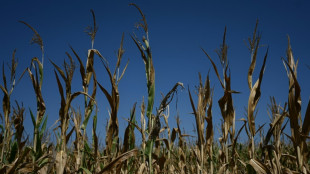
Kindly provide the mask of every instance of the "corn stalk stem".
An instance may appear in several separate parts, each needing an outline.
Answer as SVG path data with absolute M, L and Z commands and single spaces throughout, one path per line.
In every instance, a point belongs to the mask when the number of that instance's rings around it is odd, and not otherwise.
M 204 172 L 204 146 L 205 145 L 201 144 L 201 149 L 200 147 L 201 151 L 200 150 L 201 156 L 200 154 L 201 157 L 201 172 L 199 173 L 203 174 Z
M 225 164 L 228 164 L 229 163 L 228 156 L 229 156 L 228 151 L 228 141 L 227 143 L 228 139 L 227 135 L 228 137 L 228 135 L 229 134 L 225 135 L 225 143 L 224 141 L 225 145 L 224 143 L 225 158 Z M 224 123 L 225 125 L 225 132 L 229 132 L 228 131 L 227 129 L 228 129 L 226 125 L 228 123 Z M 226 168 L 225 173 L 226 174 L 230 173 L 229 172 L 228 168 Z
M 9 141 L 7 141 L 10 130 L 10 129 L 6 123 L 4 134 L 4 137 L 2 149 L 1 156 L 1 163 L 3 163 L 4 153 L 5 149 L 7 149 L 7 142 Z M 5 118 L 7 118 L 6 116 Z
M 253 159 L 254 159 L 255 155 L 254 153 L 255 153 L 254 141 L 254 137 L 255 136 L 251 135 L 251 149 L 250 158 Z
M 214 169 L 212 156 L 210 156 L 211 160 L 210 161 L 210 174 L 213 174 Z M 210 148 L 210 152 L 211 150 L 210 154 L 212 155 L 213 153 L 212 148 L 213 148 L 211 143 Z

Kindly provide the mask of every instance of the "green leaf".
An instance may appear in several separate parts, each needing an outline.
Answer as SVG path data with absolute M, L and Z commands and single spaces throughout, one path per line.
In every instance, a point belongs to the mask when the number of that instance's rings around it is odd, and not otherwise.
M 45 165 L 49 163 L 49 159 L 50 158 L 46 157 L 44 159 L 39 162 L 39 167 L 41 168 L 45 166 Z
M 102 170 L 104 167 L 104 165 L 101 161 L 100 163 L 100 169 Z
M 46 128 L 47 121 L 47 117 L 49 116 L 45 116 L 45 120 L 44 118 L 43 124 L 39 133 L 40 137 L 39 135 L 40 139 L 39 140 L 41 141 L 43 134 Z
M 83 167 L 80 167 L 78 171 L 80 172 L 84 172 L 83 171 L 87 174 L 92 174 L 89 170 Z
M 135 146 L 135 136 L 134 131 L 135 127 L 134 124 L 136 123 L 135 116 L 136 118 L 135 113 L 136 103 L 135 103 L 132 110 L 131 109 L 130 116 L 130 122 L 128 123 L 129 125 L 128 124 L 129 134 L 129 148 L 130 150 L 134 148 Z
M 155 96 L 155 85 L 154 83 L 150 86 L 148 86 L 148 102 L 147 111 L 147 115 L 148 119 L 151 119 L 151 115 L 153 108 Z
M 97 115 L 94 115 L 93 122 L 93 130 L 92 135 L 93 145 L 94 151 L 93 149 L 95 155 L 96 153 L 97 155 L 98 147 L 98 138 L 96 134 L 97 120 Z
M 147 141 L 146 145 L 145 154 L 147 155 L 152 152 L 151 150 L 153 148 L 151 147 L 152 145 L 153 144 L 151 139 Z
M 34 149 L 36 153 L 35 154 L 35 160 L 39 159 L 42 155 L 41 143 L 40 136 L 39 134 L 35 135 L 36 137 L 37 135 L 36 149 Z
M 94 115 L 93 120 L 93 130 L 96 131 L 97 125 L 97 115 Z
M 88 116 L 88 118 L 87 116 L 83 122 L 81 129 L 84 130 L 85 130 L 89 120 L 90 116 Z
M 18 151 L 18 145 L 16 141 L 15 141 L 11 148 L 10 156 L 8 160 L 9 163 L 12 163 L 14 161 Z
M 84 148 L 86 153 L 90 154 L 92 151 L 87 142 L 88 141 L 84 141 Z
M 30 108 L 29 109 L 30 113 L 33 124 L 34 127 L 36 127 L 36 123 L 35 118 Z

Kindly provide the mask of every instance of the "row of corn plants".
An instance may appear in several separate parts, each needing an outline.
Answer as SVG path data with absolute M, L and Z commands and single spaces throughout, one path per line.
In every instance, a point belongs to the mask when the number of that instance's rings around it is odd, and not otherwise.
M 310 129 L 310 101 L 302 121 L 301 112 L 301 88 L 297 79 L 297 68 L 298 62 L 294 59 L 289 38 L 286 58 L 283 62 L 288 78 L 288 101 L 282 106 L 278 104 L 275 98 L 271 97 L 266 114 L 261 112 L 260 116 L 270 118 L 269 128 L 266 124 L 256 127 L 255 120 L 257 113 L 256 108 L 262 92 L 263 78 L 268 55 L 268 48 L 263 59 L 263 63 L 256 81 L 253 86 L 253 74 L 258 56 L 261 36 L 258 32 L 258 22 L 257 20 L 253 34 L 248 40 L 248 45 L 250 56 L 248 75 L 249 96 L 246 117 L 241 119 L 244 123 L 238 130 L 235 125 L 236 119 L 233 99 L 233 95 L 237 96 L 239 92 L 232 89 L 230 67 L 228 58 L 228 47 L 226 43 L 226 26 L 222 42 L 217 52 L 222 70 L 222 76 L 218 67 L 204 48 L 202 51 L 210 62 L 224 94 L 218 101 L 221 116 L 212 114 L 213 96 L 217 89 L 211 88 L 210 73 L 203 79 L 199 72 L 199 83 L 195 91 L 188 87 L 189 102 L 195 121 L 197 135 L 189 135 L 181 129 L 181 120 L 178 114 L 176 118 L 177 127 L 170 127 L 168 122 L 170 115 L 169 105 L 179 90 L 185 88 L 181 82 L 176 82 L 166 95 L 162 95 L 161 103 L 155 103 L 155 71 L 150 42 L 148 26 L 144 13 L 136 4 L 129 4 L 137 9 L 142 18 L 138 26 L 143 31 L 141 37 L 132 32 L 130 36 L 140 53 L 145 66 L 147 97 L 147 102 L 142 101 L 140 105 L 140 124 L 137 117 L 137 102 L 133 106 L 126 120 L 128 124 L 125 130 L 122 143 L 120 139 L 118 110 L 120 101 L 119 85 L 126 72 L 129 61 L 121 68 L 122 59 L 125 52 L 123 45 L 125 34 L 122 35 L 120 45 L 116 57 L 116 66 L 111 70 L 109 63 L 94 45 L 98 28 L 94 11 L 91 10 L 93 25 L 86 28 L 91 40 L 91 47 L 85 60 L 79 56 L 72 46 L 70 52 L 66 52 L 67 58 L 60 67 L 50 59 L 47 63 L 53 66 L 60 97 L 59 118 L 56 122 L 53 130 L 56 142 L 51 142 L 49 138 L 50 134 L 46 129 L 48 119 L 42 86 L 44 78 L 44 47 L 43 40 L 37 31 L 30 25 L 23 21 L 19 21 L 34 32 L 31 43 L 39 45 L 42 54 L 41 58 L 35 57 L 31 59 L 30 64 L 20 75 L 16 75 L 18 63 L 15 58 L 16 50 L 14 50 L 10 64 L 6 67 L 2 64 L 2 82 L 0 86 L 3 95 L 0 131 L 0 173 L 54 173 L 58 174 L 69 173 L 87 174 L 118 173 L 195 173 L 200 174 L 211 173 L 305 173 L 310 173 L 309 133 Z M 12 104 L 11 97 L 18 82 L 25 76 L 29 76 L 35 94 L 36 104 L 36 112 L 29 108 L 33 126 L 33 132 L 32 137 L 26 136 L 24 125 L 24 119 L 28 112 L 20 100 Z M 99 143 L 97 132 L 97 118 L 104 116 L 99 114 L 96 99 L 98 86 L 109 105 L 107 129 L 103 149 Z M 102 83 L 96 73 L 94 62 L 98 59 L 101 63 L 109 79 L 108 83 Z M 78 61 L 79 70 L 82 84 L 80 91 L 72 91 L 72 82 L 77 65 Z M 222 119 L 219 140 L 215 141 L 213 121 L 214 117 Z M 83 97 L 82 107 L 76 108 L 72 106 L 72 102 L 79 97 Z M 238 139 L 243 130 L 248 138 L 248 144 L 241 143 Z M 91 136 L 87 134 L 86 130 L 89 120 L 93 120 Z M 141 136 L 141 142 L 136 142 L 135 129 Z M 290 128 L 291 135 L 284 132 L 286 127 Z M 268 130 L 266 134 L 262 133 L 264 128 Z M 260 139 L 255 142 L 255 137 Z M 109 83 L 111 90 L 107 87 Z M 193 92 L 198 96 L 192 95 Z

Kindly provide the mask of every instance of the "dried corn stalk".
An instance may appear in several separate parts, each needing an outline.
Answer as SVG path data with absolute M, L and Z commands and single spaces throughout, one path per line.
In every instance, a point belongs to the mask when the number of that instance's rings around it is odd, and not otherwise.
M 249 37 L 249 48 L 251 55 L 251 62 L 248 73 L 248 83 L 250 91 L 250 93 L 248 101 L 247 116 L 248 120 L 247 121 L 249 125 L 250 134 L 249 137 L 251 142 L 249 145 L 249 154 L 250 158 L 254 158 L 254 137 L 256 133 L 255 123 L 254 112 L 255 110 L 261 95 L 260 87 L 261 85 L 267 57 L 268 53 L 268 48 L 267 50 L 264 59 L 263 64 L 261 68 L 258 80 L 257 80 L 253 86 L 252 85 L 252 75 L 254 71 L 256 63 L 257 52 L 260 45 L 259 46 L 260 38 L 261 38 L 260 34 L 257 34 L 258 21 L 257 19 L 256 25 L 254 31 L 252 41 Z
M 297 80 L 297 69 L 298 61 L 295 63 L 290 43 L 290 38 L 288 37 L 287 60 L 282 60 L 286 63 L 284 65 L 286 69 L 289 80 L 289 86 L 288 105 L 289 117 L 290 121 L 291 133 L 291 139 L 293 143 L 296 155 L 298 168 L 299 172 L 305 173 L 309 170 L 308 163 L 308 151 L 307 147 L 306 138 L 308 135 L 310 130 L 310 126 L 309 122 L 310 118 L 309 103 L 306 113 L 303 124 L 302 125 L 301 118 L 301 90 L 299 84 Z
M 198 170 L 203 173 L 208 169 L 204 169 L 205 163 L 204 158 L 205 158 L 204 154 L 205 152 L 204 148 L 207 148 L 209 159 L 212 159 L 212 149 L 213 133 L 212 116 L 211 114 L 212 102 L 210 84 L 209 75 L 208 75 L 204 84 L 203 86 L 201 76 L 199 73 L 199 78 L 200 82 L 198 88 L 198 97 L 197 110 L 195 107 L 190 90 L 188 89 L 191 104 L 195 118 L 198 137 L 198 143 L 199 155 L 199 159 L 198 157 L 197 162 Z M 206 137 L 204 137 L 204 127 L 205 121 L 204 123 L 205 118 L 208 124 L 207 126 Z M 210 172 L 213 173 L 213 168 L 211 167 L 211 168 Z M 206 117 L 206 114 L 208 108 L 208 117 Z M 211 161 L 211 165 L 213 167 L 212 163 Z
M 228 47 L 226 44 L 226 27 L 225 27 L 222 44 L 217 52 L 223 71 L 223 80 L 221 80 L 218 70 L 215 64 L 212 59 L 203 48 L 202 50 L 210 61 L 216 74 L 221 85 L 224 91 L 224 95 L 223 96 L 218 102 L 224 122 L 221 126 L 223 135 L 220 138 L 221 150 L 219 156 L 222 165 L 224 166 L 234 160 L 229 160 L 228 140 L 228 136 L 230 133 L 230 141 L 233 142 L 235 134 L 235 113 L 233 105 L 232 94 L 233 93 L 238 93 L 238 92 L 231 89 L 231 82 L 230 71 L 227 75 L 228 68 L 229 70 L 228 63 L 227 53 Z M 224 168 L 225 174 L 229 168 L 225 167 Z M 230 165 L 228 166 L 232 166 L 234 165 Z
M 125 72 L 129 62 L 128 61 L 122 72 L 120 76 L 117 75 L 118 70 L 119 71 L 121 60 L 125 50 L 123 48 L 124 33 L 122 36 L 120 47 L 118 50 L 116 67 L 115 68 L 114 73 L 112 74 L 110 69 L 106 63 L 102 61 L 105 68 L 109 76 L 110 82 L 112 87 L 111 94 L 99 83 L 98 84 L 108 101 L 111 108 L 110 116 L 108 124 L 108 127 L 106 139 L 106 152 L 111 156 L 116 155 L 116 151 L 112 152 L 112 148 L 118 150 L 119 135 L 118 130 L 119 132 L 118 119 L 118 114 L 117 116 L 119 105 L 119 94 L 118 87 L 119 83 L 123 76 Z

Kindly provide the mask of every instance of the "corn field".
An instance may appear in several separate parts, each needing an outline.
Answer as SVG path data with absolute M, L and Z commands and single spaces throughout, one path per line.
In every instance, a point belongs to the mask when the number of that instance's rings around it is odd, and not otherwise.
M 249 51 L 247 82 L 249 90 L 245 117 L 241 120 L 242 126 L 237 128 L 233 95 L 240 93 L 231 86 L 230 66 L 227 53 L 226 32 L 225 27 L 221 45 L 216 52 L 219 59 L 210 56 L 208 52 L 209 48 L 200 48 L 211 68 L 205 79 L 199 72 L 198 81 L 195 90 L 179 81 L 162 96 L 160 103 L 155 103 L 155 69 L 153 62 L 148 22 L 143 12 L 136 4 L 129 4 L 141 17 L 137 26 L 142 35 L 133 32 L 129 36 L 141 58 L 136 58 L 143 62 L 145 66 L 147 96 L 139 103 L 135 103 L 127 117 L 123 118 L 118 114 L 120 100 L 119 83 L 126 74 L 126 69 L 130 65 L 128 61 L 124 63 L 122 58 L 125 51 L 123 45 L 125 34 L 121 36 L 120 44 L 116 56 L 116 65 L 111 68 L 109 62 L 99 50 L 94 48 L 95 40 L 98 29 L 96 21 L 95 12 L 91 10 L 92 24 L 86 31 L 91 40 L 91 48 L 89 48 L 87 57 L 81 57 L 74 48 L 70 46 L 62 65 L 58 65 L 51 59 L 45 58 L 44 43 L 38 31 L 25 21 L 18 21 L 34 33 L 30 43 L 38 45 L 42 53 L 41 57 L 33 57 L 28 68 L 21 69 L 22 74 L 16 74 L 18 67 L 18 63 L 15 57 L 16 49 L 12 54 L 11 61 L 3 64 L 1 68 L 2 80 L 0 84 L 2 100 L 0 134 L 0 173 L 16 174 L 29 173 L 37 173 L 41 174 L 50 173 L 61 174 L 66 173 L 89 174 L 118 173 L 129 174 L 190 173 L 204 174 L 253 173 L 272 174 L 310 173 L 309 133 L 310 129 L 310 104 L 309 100 L 305 114 L 301 115 L 301 89 L 297 77 L 298 60 L 293 57 L 293 50 L 291 46 L 289 36 L 286 52 L 286 58 L 282 58 L 283 64 L 287 74 L 287 101 L 281 106 L 273 96 L 270 100 L 265 117 L 271 121 L 261 126 L 256 124 L 257 105 L 261 97 L 265 68 L 268 63 L 268 54 L 269 48 L 261 47 L 261 35 L 258 31 L 259 23 L 257 19 L 252 35 L 248 37 L 247 44 Z M 196 135 L 187 134 L 182 128 L 180 116 L 175 117 L 177 127 L 170 127 L 168 122 L 170 114 L 169 109 L 171 102 L 176 100 L 176 96 L 179 90 L 185 90 L 192 111 L 191 115 L 195 120 Z M 57 83 L 59 104 L 58 119 L 53 121 L 54 125 L 52 132 L 47 129 L 46 101 L 42 92 L 42 84 L 48 80 L 44 78 L 44 68 L 49 68 L 46 64 L 53 68 L 53 72 Z M 11 97 L 15 87 L 21 79 L 26 79 L 31 82 L 35 95 L 32 99 L 36 101 L 36 110 L 26 109 L 20 101 L 12 101 Z M 98 108 L 97 99 L 97 93 L 103 94 L 108 104 L 108 121 L 106 125 L 106 135 L 97 135 L 98 117 L 102 116 L 98 111 L 106 108 Z M 93 64 L 98 59 L 102 64 L 109 81 L 102 84 Z M 223 93 L 222 98 L 214 98 L 213 82 L 209 78 L 214 75 L 217 79 Z M 31 117 L 33 131 L 31 136 L 25 136 L 25 114 Z M 220 137 L 215 137 L 214 119 L 221 119 L 220 132 Z M 81 79 L 81 86 L 73 86 L 72 80 L 75 71 Z M 124 132 L 120 132 L 119 119 L 126 119 L 127 126 Z M 213 105 L 218 105 L 220 109 L 220 116 L 211 114 Z M 78 107 L 72 104 L 78 98 L 82 98 L 83 104 Z M 247 143 L 241 143 L 240 134 L 246 135 Z M 257 54 L 262 49 L 265 53 L 262 57 Z M 51 141 L 47 136 L 54 136 L 56 141 Z M 136 141 L 136 136 L 142 136 L 141 141 Z M 263 63 L 261 67 L 256 66 L 257 62 Z M 91 134 L 87 133 L 86 128 L 91 129 Z M 257 67 L 259 74 L 253 73 Z M 188 137 L 192 138 L 195 142 L 190 142 Z M 105 141 L 100 144 L 100 137 Z M 291 131 L 285 132 L 286 127 Z M 265 134 L 262 129 L 268 130 Z

